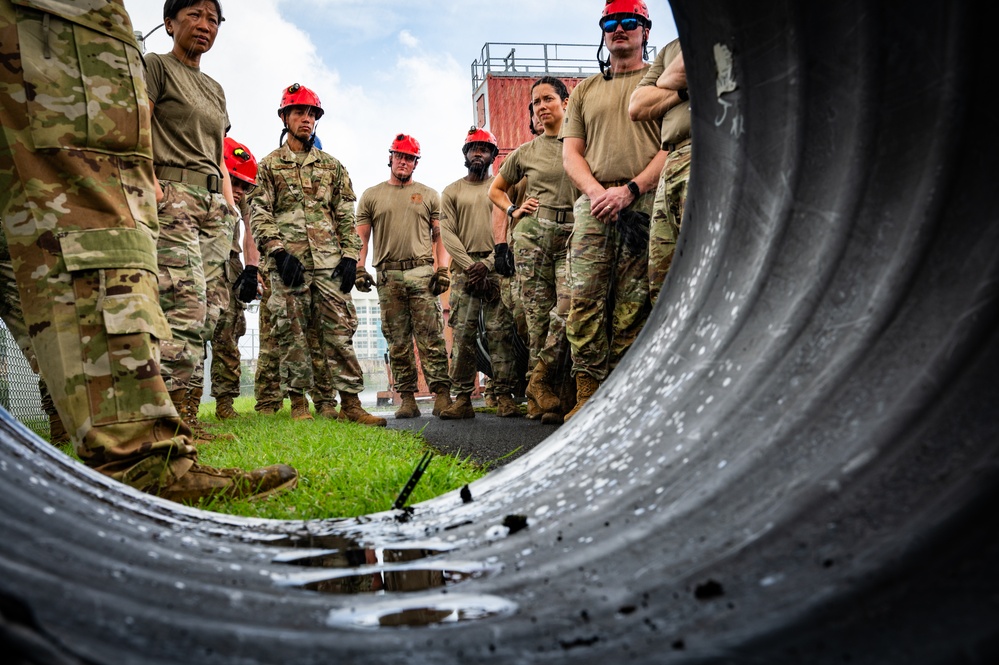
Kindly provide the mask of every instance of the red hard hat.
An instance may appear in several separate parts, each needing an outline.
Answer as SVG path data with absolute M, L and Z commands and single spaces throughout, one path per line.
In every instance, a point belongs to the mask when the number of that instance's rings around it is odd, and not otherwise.
M 471 144 L 478 143 L 483 143 L 490 144 L 494 150 L 498 152 L 498 141 L 495 135 L 484 129 L 473 126 L 469 130 L 466 137 L 462 151 L 466 153 Z
M 224 163 L 231 177 L 252 185 L 256 185 L 256 178 L 258 170 L 257 161 L 247 147 L 231 138 L 226 136 L 224 140 Z
M 418 158 L 421 157 L 420 143 L 412 136 L 400 133 L 395 137 L 388 151 L 412 155 Z
M 601 23 L 605 17 L 617 14 L 632 14 L 642 17 L 645 21 L 647 27 L 651 27 L 652 24 L 646 3 L 642 0 L 606 0 L 606 2 L 601 19 Z
M 320 100 L 317 94 L 311 90 L 297 83 L 296 83 L 283 90 L 280 106 L 278 110 L 279 117 L 283 117 L 284 110 L 291 106 L 308 106 L 316 109 L 316 120 L 320 119 L 324 113 Z

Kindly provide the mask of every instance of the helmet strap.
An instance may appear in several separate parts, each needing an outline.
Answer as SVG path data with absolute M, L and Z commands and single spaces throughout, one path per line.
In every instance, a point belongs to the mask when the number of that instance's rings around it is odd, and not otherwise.
M 602 75 L 605 80 L 609 80 L 613 78 L 610 68 L 610 58 L 602 60 L 601 55 L 605 46 L 603 34 L 602 32 L 597 54 L 597 60 Z

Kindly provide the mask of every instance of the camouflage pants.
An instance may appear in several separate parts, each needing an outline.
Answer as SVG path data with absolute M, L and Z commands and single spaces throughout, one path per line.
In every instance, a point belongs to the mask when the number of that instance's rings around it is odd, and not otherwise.
M 276 315 L 268 306 L 271 290 L 266 273 L 262 272 L 264 279 L 259 311 L 259 348 L 254 382 L 255 410 L 259 411 L 266 408 L 274 407 L 281 408 L 288 386 L 282 384 L 281 369 L 281 353 L 276 343 L 274 333 Z M 317 333 L 313 327 L 306 331 L 307 340 L 311 352 L 313 385 L 308 391 L 317 409 L 326 404 L 336 407 L 337 402 L 328 363 L 324 362 Z
M 174 390 L 203 384 L 205 345 L 210 339 L 221 312 L 228 306 L 229 288 L 224 283 L 223 266 L 228 259 L 236 217 L 221 194 L 182 182 L 162 181 L 163 197 L 157 209 L 160 226 L 158 249 L 160 304 L 171 325 L 173 340 L 161 340 L 162 372 L 169 390 Z
M 668 157 L 660 178 L 654 201 L 650 227 L 649 258 L 648 275 L 650 290 L 650 302 L 655 304 L 672 262 L 687 196 L 687 191 L 690 172 L 691 147 L 690 143 L 671 152 Z
M 169 327 L 158 305 L 155 251 L 156 223 L 148 107 L 142 83 L 142 62 L 125 23 L 119 39 L 51 16 L 12 6 L 8 0 L 0 0 L 0 173 L 0 209 L 24 316 L 40 370 L 79 457 L 91 468 L 143 490 L 170 483 L 189 470 L 196 456 L 187 427 L 177 416 L 160 373 L 158 340 L 169 336 Z M 70 108 L 86 108 L 88 113 L 67 115 Z M 86 94 L 91 89 L 104 90 L 107 96 Z
M 571 349 L 574 375 L 584 372 L 598 381 L 604 381 L 636 339 L 650 312 L 648 289 L 648 262 L 647 249 L 633 255 L 621 242 L 615 224 L 605 224 L 591 214 L 589 197 L 581 196 L 574 206 L 574 228 L 570 238 L 569 263 L 569 279 L 571 287 L 571 300 L 566 322 L 566 330 Z M 629 209 L 649 214 L 655 196 L 650 192 L 640 196 Z
M 332 390 L 355 394 L 363 392 L 363 372 L 353 348 L 352 339 L 358 324 L 355 309 L 350 295 L 340 292 L 339 281 L 332 278 L 332 270 L 306 270 L 304 284 L 297 287 L 287 287 L 278 276 L 277 269 L 269 270 L 271 293 L 267 305 L 275 316 L 272 332 L 281 357 L 281 371 L 289 390 L 296 393 L 304 393 L 313 387 L 313 367 L 316 362 L 328 365 Z M 316 342 L 310 342 L 308 335 L 310 328 Z M 333 395 L 323 395 L 324 401 L 331 399 Z
M 527 216 L 519 222 L 513 234 L 516 269 L 528 329 L 530 354 L 529 368 L 533 368 L 540 357 L 549 367 L 557 367 L 568 352 L 568 342 L 565 331 L 565 321 L 569 306 L 571 293 L 568 282 L 567 257 L 569 238 L 573 224 L 562 224 L 549 220 L 543 220 Z
M 444 335 L 443 313 L 439 298 L 430 292 L 429 281 L 434 272 L 433 266 L 429 265 L 406 270 L 377 270 L 378 283 L 377 288 L 380 307 L 383 333 L 389 348 L 389 358 L 395 390 L 399 392 L 417 392 L 419 371 L 413 350 L 414 338 L 419 355 L 419 363 L 428 386 L 433 391 L 450 390 L 451 382 L 448 373 L 448 361 Z
M 514 324 L 512 314 L 500 298 L 490 303 L 466 293 L 467 274 L 455 270 L 451 290 L 451 308 L 449 324 L 453 329 L 451 356 L 451 381 L 455 394 L 471 394 L 474 388 L 476 372 L 476 340 L 478 331 L 480 311 L 484 322 L 485 333 L 493 374 L 492 378 L 493 395 L 513 394 L 518 379 L 516 375 L 514 351 L 511 336 Z M 499 276 L 490 272 L 489 279 L 496 282 Z
M 241 356 L 237 341 L 246 333 L 245 304 L 240 301 L 231 290 L 243 267 L 238 254 L 232 251 L 225 267 L 224 282 L 230 290 L 229 305 L 219 318 L 211 342 L 212 353 L 211 374 L 211 395 L 218 400 L 221 396 L 234 398 L 240 396 L 241 364 Z

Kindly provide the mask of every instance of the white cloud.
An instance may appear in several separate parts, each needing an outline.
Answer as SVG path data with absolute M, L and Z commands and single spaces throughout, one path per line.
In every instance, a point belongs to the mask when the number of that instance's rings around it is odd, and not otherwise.
M 398 39 L 401 44 L 409 48 L 417 48 L 420 44 L 420 40 L 416 37 L 408 30 L 404 30 L 399 33 Z

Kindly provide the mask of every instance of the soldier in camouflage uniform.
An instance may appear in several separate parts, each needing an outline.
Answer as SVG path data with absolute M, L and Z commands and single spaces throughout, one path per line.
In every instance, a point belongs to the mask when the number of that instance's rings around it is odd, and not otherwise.
M 454 404 L 440 412 L 441 419 L 475 418 L 471 400 L 476 370 L 476 345 L 480 316 L 483 320 L 490 361 L 498 417 L 514 417 L 522 415 L 511 394 L 518 380 L 512 340 L 515 329 L 512 315 L 500 296 L 499 276 L 494 270 L 493 218 L 495 209 L 487 195 L 493 179 L 488 172 L 498 152 L 498 140 L 489 131 L 473 128 L 468 132 L 463 148 L 467 175 L 446 187 L 442 193 L 441 216 L 441 230 L 443 242 L 451 257 L 455 279 L 452 291 L 449 323 L 454 329 L 451 356 L 451 378 L 456 397 Z
M 363 374 L 351 342 L 358 323 L 350 293 L 355 283 L 357 258 L 361 243 L 354 227 L 354 194 L 347 170 L 337 159 L 313 146 L 315 125 L 324 113 L 317 94 L 297 83 L 284 90 L 278 111 L 288 140 L 260 162 L 257 187 L 251 199 L 251 230 L 262 255 L 268 257 L 271 293 L 268 306 L 276 315 L 275 337 L 282 354 L 282 373 L 286 373 L 293 419 L 311 420 L 305 392 L 313 383 L 313 352 L 306 333 L 312 327 L 320 348 L 319 361 L 329 364 L 333 387 L 339 391 L 342 403 L 338 419 L 385 427 L 386 420 L 368 414 L 362 407 L 358 396 L 363 390 Z
M 158 341 L 171 333 L 159 305 L 156 272 L 156 219 L 149 108 L 143 83 L 141 59 L 122 0 L 21 0 L 0 2 L 0 138 L 0 208 L 24 315 L 40 369 L 80 459 L 89 466 L 128 485 L 174 500 L 194 500 L 220 494 L 235 495 L 265 494 L 295 485 L 298 473 L 283 464 L 252 471 L 210 469 L 197 464 L 189 428 L 179 419 L 160 373 Z M 86 105 L 89 113 L 67 115 L 68 110 Z
M 439 224 L 440 208 L 438 192 L 411 178 L 421 155 L 419 142 L 409 135 L 398 134 L 389 147 L 390 176 L 387 181 L 365 190 L 358 205 L 357 230 L 362 241 L 356 285 L 363 292 L 369 292 L 374 281 L 363 268 L 373 232 L 372 262 L 378 276 L 378 291 L 383 333 L 389 347 L 389 360 L 395 388 L 402 396 L 402 404 L 395 414 L 395 418 L 413 418 L 421 416 L 414 397 L 418 386 L 418 368 L 413 348 L 415 340 L 423 373 L 429 387 L 436 395 L 432 413 L 436 416 L 451 404 L 447 354 L 444 336 L 442 308 L 438 297 L 450 287 L 447 253 L 441 241 Z
M 628 111 L 633 120 L 662 119 L 661 135 L 662 147 L 668 154 L 656 191 L 650 227 L 648 276 L 650 288 L 650 300 L 654 306 L 671 265 L 685 205 L 690 171 L 691 147 L 691 130 L 690 107 L 683 56 L 677 39 L 660 50 L 654 63 L 632 95 Z
M 242 370 L 238 341 L 246 332 L 245 304 L 257 299 L 259 290 L 258 273 L 259 253 L 253 241 L 249 226 L 249 204 L 248 195 L 256 185 L 257 162 L 247 147 L 227 136 L 224 142 L 224 160 L 231 179 L 234 199 L 240 210 L 243 223 L 242 244 L 241 248 L 238 233 L 234 231 L 229 260 L 225 267 L 225 287 L 230 289 L 229 306 L 219 318 L 212 339 L 212 354 L 211 375 L 212 395 L 216 400 L 216 416 L 220 419 L 230 419 L 238 417 L 233 405 L 233 400 L 240 395 L 240 386 Z M 245 257 L 245 268 L 240 258 L 241 252 Z
M 507 274 L 516 272 L 527 316 L 533 368 L 526 395 L 536 404 L 544 423 L 561 424 L 564 411 L 560 402 L 557 372 L 569 351 L 564 322 L 569 308 L 570 291 L 567 276 L 567 258 L 568 242 L 573 225 L 572 204 L 578 195 L 565 173 L 562 163 L 562 146 L 558 138 L 569 93 L 561 79 L 547 76 L 536 81 L 532 87 L 533 106 L 542 117 L 543 135 L 521 146 L 506 158 L 490 190 L 490 199 L 499 207 L 507 211 L 507 218 L 516 223 L 512 251 L 505 245 L 496 245 L 497 269 Z M 510 195 L 514 183 L 527 177 L 530 195 L 520 204 L 514 203 Z
M 202 394 L 205 352 L 220 314 L 228 307 L 229 290 L 224 283 L 224 270 L 237 217 L 229 176 L 223 160 L 223 142 L 230 125 L 223 88 L 200 69 L 202 56 L 212 47 L 222 21 L 220 4 L 214 0 L 167 0 L 164 9 L 164 27 L 174 41 L 170 53 L 144 56 L 148 94 L 153 112 L 154 169 L 163 193 L 157 209 L 160 225 L 158 248 L 160 303 L 172 329 L 173 339 L 161 341 L 163 377 L 180 414 L 189 421 L 199 438 L 210 438 L 196 420 Z
M 568 176 L 581 194 L 574 205 L 574 224 L 569 253 L 570 306 L 566 321 L 577 391 L 576 406 L 564 417 L 569 420 L 588 400 L 634 342 L 650 311 L 648 291 L 648 221 L 654 197 L 653 192 L 667 155 L 660 150 L 660 125 L 657 121 L 631 122 L 626 110 L 631 94 L 649 67 L 643 60 L 651 23 L 647 7 L 642 0 L 608 0 L 599 23 L 605 35 L 601 47 L 610 51 L 609 62 L 600 61 L 605 73 L 595 75 L 579 83 L 571 93 L 560 136 L 563 141 L 563 161 Z

